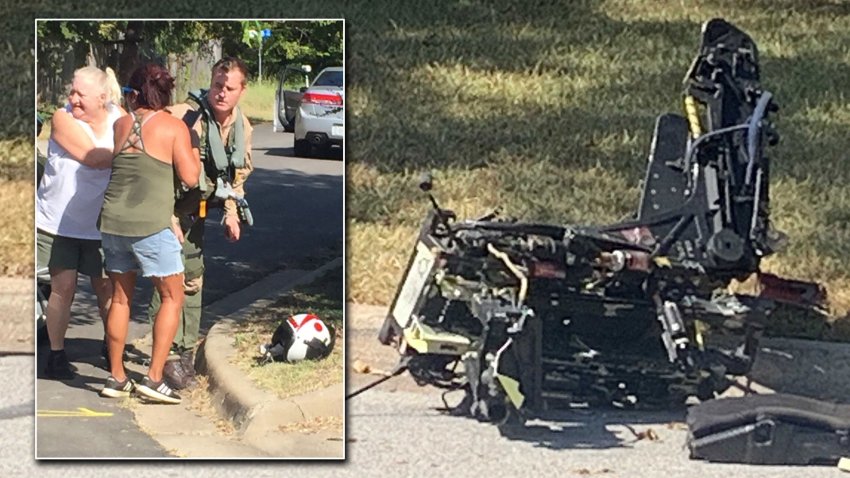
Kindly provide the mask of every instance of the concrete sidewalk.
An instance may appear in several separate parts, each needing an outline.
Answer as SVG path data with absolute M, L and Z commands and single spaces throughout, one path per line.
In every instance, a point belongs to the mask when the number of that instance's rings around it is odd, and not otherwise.
M 276 273 L 249 287 L 205 307 L 205 323 L 213 323 L 196 355 L 196 370 L 207 377 L 208 390 L 219 415 L 231 423 L 236 433 L 226 434 L 208 417 L 202 417 L 183 406 L 145 404 L 134 408 L 137 424 L 172 454 L 179 457 L 203 458 L 207 457 L 314 458 L 341 460 L 345 458 L 344 425 L 342 430 L 329 429 L 306 433 L 288 432 L 283 429 L 298 429 L 301 423 L 307 424 L 316 419 L 325 418 L 343 419 L 345 414 L 344 386 L 342 382 L 327 388 L 282 400 L 275 395 L 259 388 L 231 361 L 235 354 L 231 330 L 234 325 L 273 303 L 282 295 L 297 286 L 310 282 L 329 270 L 342 265 L 342 258 L 337 258 L 313 271 L 289 270 Z M 149 347 L 151 339 L 149 334 L 143 340 L 143 347 Z

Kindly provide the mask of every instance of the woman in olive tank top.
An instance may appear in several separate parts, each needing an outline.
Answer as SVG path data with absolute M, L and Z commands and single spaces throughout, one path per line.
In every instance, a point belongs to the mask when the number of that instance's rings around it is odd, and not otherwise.
M 180 403 L 181 399 L 162 378 L 163 368 L 178 326 L 180 312 L 184 298 L 181 241 L 172 228 L 171 218 L 174 205 L 174 176 L 188 187 L 196 187 L 200 173 L 199 151 L 192 148 L 189 131 L 185 124 L 164 110 L 169 104 L 175 81 L 165 68 L 155 64 L 148 64 L 137 69 L 132 75 L 124 92 L 131 114 L 117 121 L 114 127 L 115 153 L 111 177 L 104 196 L 104 202 L 100 217 L 100 227 L 107 271 L 113 284 L 113 295 L 107 323 L 111 373 L 100 395 L 116 398 L 128 396 L 134 389 L 149 400 L 164 403 Z M 145 277 L 150 277 L 162 298 L 162 305 L 155 319 L 153 346 L 148 374 L 137 384 L 127 377 L 122 358 L 127 332 L 133 293 L 138 271 Z

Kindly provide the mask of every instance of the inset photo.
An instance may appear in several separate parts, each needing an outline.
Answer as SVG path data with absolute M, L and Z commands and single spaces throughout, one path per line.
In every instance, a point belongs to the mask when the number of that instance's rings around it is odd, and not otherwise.
M 345 460 L 345 396 L 344 49 L 344 20 L 40 20 L 35 21 L 37 141 L 35 220 L 36 264 L 35 325 L 37 333 L 35 459 L 292 459 Z

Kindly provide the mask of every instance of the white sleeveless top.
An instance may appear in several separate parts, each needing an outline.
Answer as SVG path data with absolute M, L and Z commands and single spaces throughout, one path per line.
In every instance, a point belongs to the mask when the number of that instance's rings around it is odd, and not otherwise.
M 80 239 L 101 240 L 101 235 L 96 225 L 103 203 L 104 193 L 109 182 L 111 169 L 95 169 L 84 165 L 69 156 L 69 153 L 51 138 L 48 143 L 47 160 L 43 177 L 37 191 L 35 222 L 37 228 L 51 234 Z M 91 127 L 83 121 L 76 120 L 92 140 L 96 148 L 114 149 L 113 124 L 122 114 L 121 109 L 110 103 L 107 107 L 107 130 L 100 138 L 96 137 Z M 70 112 L 70 106 L 66 106 L 66 111 Z

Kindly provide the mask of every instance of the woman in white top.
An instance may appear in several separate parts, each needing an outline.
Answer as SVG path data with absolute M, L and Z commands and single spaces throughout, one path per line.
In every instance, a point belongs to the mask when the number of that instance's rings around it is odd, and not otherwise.
M 46 313 L 46 321 L 50 347 L 45 373 L 49 378 L 74 379 L 74 370 L 64 353 L 64 341 L 70 318 L 70 310 L 76 289 L 78 271 L 90 277 L 104 325 L 111 295 L 111 285 L 104 272 L 100 243 L 101 237 L 97 224 L 105 190 L 109 182 L 113 143 L 113 122 L 127 113 L 116 103 L 120 97 L 120 88 L 111 69 L 104 71 L 94 67 L 85 67 L 75 71 L 66 107 L 53 114 L 51 136 L 48 143 L 48 156 L 44 174 L 38 188 L 36 201 L 37 261 L 39 268 L 48 267 L 51 278 L 51 292 Z

